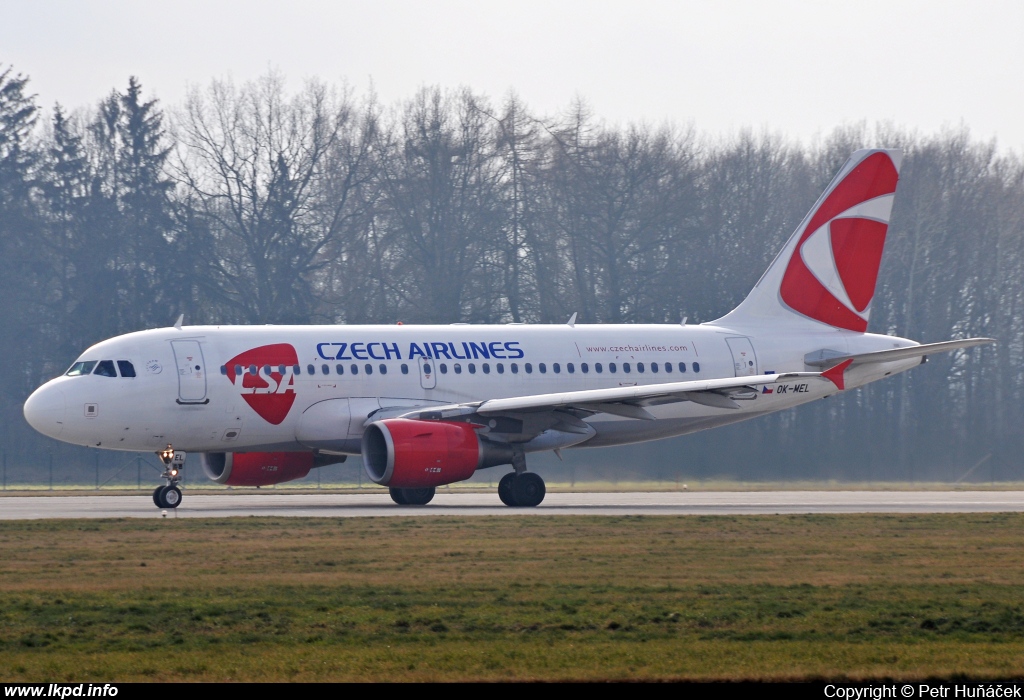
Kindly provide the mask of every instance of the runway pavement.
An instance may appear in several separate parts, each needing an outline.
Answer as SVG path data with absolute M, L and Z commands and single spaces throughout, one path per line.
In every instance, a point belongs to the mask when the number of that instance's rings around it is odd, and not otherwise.
M 446 516 L 516 515 L 521 516 L 569 515 L 693 515 L 844 513 L 963 513 L 1024 511 L 1024 491 L 819 491 L 550 493 L 537 509 L 509 508 L 501 505 L 496 493 L 439 493 L 429 505 L 421 507 L 398 506 L 385 494 L 214 494 L 193 494 L 186 491 L 181 507 L 163 513 L 153 505 L 150 495 L 44 496 L 0 496 L 0 520 L 64 518 L 146 518 L 175 517 L 197 518 L 263 516 L 310 517 Z

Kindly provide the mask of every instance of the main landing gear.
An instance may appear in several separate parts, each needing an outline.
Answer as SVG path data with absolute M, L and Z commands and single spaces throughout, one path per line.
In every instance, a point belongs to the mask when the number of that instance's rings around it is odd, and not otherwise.
M 417 488 L 395 488 L 391 487 L 389 491 L 391 497 L 394 502 L 400 505 L 413 505 L 418 506 L 425 505 L 431 501 L 435 494 L 435 487 Z
M 513 451 L 512 464 L 514 471 L 503 476 L 499 482 L 498 489 L 499 498 L 507 507 L 536 507 L 542 502 L 546 494 L 546 487 L 544 481 L 539 475 L 526 471 L 526 463 L 524 451 L 520 448 Z
M 181 471 L 183 467 L 186 454 L 180 451 L 175 451 L 169 443 L 167 448 L 157 453 L 164 465 L 164 473 L 160 476 L 168 482 L 164 485 L 158 486 L 153 492 L 153 502 L 159 508 L 164 509 L 168 508 L 172 509 L 178 507 L 182 500 L 182 494 L 178 484 L 181 479 Z
M 542 478 L 535 473 L 525 471 L 520 473 L 511 472 L 503 476 L 499 482 L 498 493 L 500 500 L 506 505 L 512 507 L 536 507 L 542 502 L 546 494 L 546 487 Z

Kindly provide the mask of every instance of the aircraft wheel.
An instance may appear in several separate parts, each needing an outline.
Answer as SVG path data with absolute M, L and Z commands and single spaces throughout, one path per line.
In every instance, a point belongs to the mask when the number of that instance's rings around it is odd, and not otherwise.
M 167 487 L 164 485 L 155 487 L 152 495 L 155 506 L 159 508 L 163 508 L 161 494 L 162 490 Z
M 500 480 L 498 486 L 498 492 L 499 498 L 503 504 L 510 507 L 514 507 L 518 505 L 515 499 L 514 485 L 516 477 L 515 472 L 511 472 L 504 475 Z
M 389 493 L 391 498 L 396 504 L 403 505 L 408 505 L 405 495 L 405 489 L 394 488 L 389 488 Z
M 428 504 L 433 498 L 435 494 L 435 487 L 428 487 L 426 488 L 415 488 L 403 489 L 406 504 L 420 506 Z
M 177 508 L 180 504 L 182 500 L 182 494 L 176 485 L 168 485 L 161 490 L 161 499 L 165 508 Z
M 546 494 L 546 487 L 543 480 L 539 475 L 529 472 L 524 472 L 515 479 L 513 490 L 514 496 L 518 506 L 525 507 L 534 507 L 540 504 L 543 500 Z

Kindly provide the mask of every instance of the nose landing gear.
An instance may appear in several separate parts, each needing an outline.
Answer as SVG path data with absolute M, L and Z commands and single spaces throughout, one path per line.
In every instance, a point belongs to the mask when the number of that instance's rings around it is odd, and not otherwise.
M 165 467 L 161 477 L 166 480 L 167 484 L 157 487 L 153 493 L 154 504 L 159 508 L 177 508 L 182 500 L 182 494 L 178 484 L 181 479 L 186 453 L 181 451 L 175 451 L 169 443 L 167 448 L 157 453 Z

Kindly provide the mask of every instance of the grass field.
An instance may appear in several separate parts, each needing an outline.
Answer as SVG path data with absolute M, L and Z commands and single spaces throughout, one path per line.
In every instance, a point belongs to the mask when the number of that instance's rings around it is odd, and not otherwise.
M 1018 678 L 1024 675 L 1024 514 L 900 515 L 691 517 L 571 517 L 270 519 L 0 522 L 0 681 L 257 680 L 468 680 L 599 679 Z

